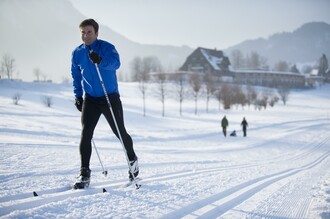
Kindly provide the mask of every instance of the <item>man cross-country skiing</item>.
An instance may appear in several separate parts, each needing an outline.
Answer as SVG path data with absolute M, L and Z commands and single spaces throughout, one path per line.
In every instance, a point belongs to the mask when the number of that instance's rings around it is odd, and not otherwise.
M 103 114 L 117 138 L 121 136 L 123 145 L 125 148 L 131 171 L 129 169 L 129 179 L 132 180 L 138 175 L 139 171 L 138 160 L 134 151 L 132 138 L 126 131 L 124 123 L 122 104 L 120 98 L 117 81 L 116 72 L 120 65 L 120 60 L 119 55 L 115 48 L 111 43 L 98 39 L 98 35 L 99 25 L 94 19 L 87 19 L 81 22 L 79 26 L 83 43 L 74 50 L 72 54 L 71 69 L 75 99 L 75 105 L 81 113 L 82 132 L 81 133 L 80 147 L 81 163 L 80 176 L 76 183 L 78 189 L 89 185 L 91 172 L 90 167 L 90 161 L 92 150 L 91 142 L 95 128 L 102 113 Z M 100 74 L 103 79 L 105 90 L 110 101 L 120 134 L 119 136 L 100 79 L 96 67 L 98 67 Z

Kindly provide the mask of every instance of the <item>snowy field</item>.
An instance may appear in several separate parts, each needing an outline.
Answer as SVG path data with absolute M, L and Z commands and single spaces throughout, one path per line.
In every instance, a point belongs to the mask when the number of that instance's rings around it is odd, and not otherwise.
M 142 117 L 142 99 L 135 83 L 120 83 L 126 127 L 133 139 L 136 152 L 139 158 L 141 182 L 142 186 L 138 191 L 132 187 L 125 188 L 121 186 L 127 181 L 127 164 L 121 146 L 102 117 L 95 131 L 94 139 L 101 158 L 109 174 L 105 178 L 97 156 L 94 150 L 91 158 L 92 180 L 90 188 L 83 190 L 71 190 L 71 186 L 79 172 L 80 163 L 78 147 L 80 136 L 80 114 L 73 105 L 73 97 L 71 84 L 43 84 L 0 80 L 0 218 L 7 218 L 229 218 L 310 218 L 330 218 L 330 86 L 326 85 L 312 90 L 291 91 L 286 107 L 280 102 L 273 108 L 257 111 L 252 107 L 239 108 L 228 111 L 219 110 L 216 100 L 211 100 L 209 114 L 205 110 L 205 101 L 199 100 L 198 115 L 194 115 L 194 103 L 191 99 L 183 103 L 183 117 L 179 116 L 179 106 L 176 100 L 170 99 L 166 100 L 166 118 L 161 117 L 161 103 L 157 98 L 150 95 L 147 101 L 147 117 Z M 226 114 L 229 121 L 229 131 L 237 130 L 238 136 L 225 138 L 221 133 L 220 120 Z M 242 137 L 240 122 L 245 115 L 249 125 L 247 138 Z M 43 102 L 44 97 L 51 97 L 53 104 L 51 108 L 46 107 Z M 12 99 L 15 94 L 21 94 L 21 99 L 18 105 L 14 105 Z M 32 196 L 34 191 L 38 193 L 37 197 Z M 102 193 L 104 187 L 108 192 Z

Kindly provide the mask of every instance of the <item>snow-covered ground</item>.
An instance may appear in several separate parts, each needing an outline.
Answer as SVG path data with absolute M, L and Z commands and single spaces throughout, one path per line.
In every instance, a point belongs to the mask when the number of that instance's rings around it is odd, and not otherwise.
M 95 131 L 94 140 L 101 158 L 109 174 L 104 178 L 95 150 L 91 158 L 92 182 L 87 190 L 70 190 L 71 186 L 79 172 L 80 113 L 74 108 L 72 89 L 69 84 L 41 84 L 0 80 L 0 214 L 1 218 L 257 218 L 330 218 L 330 86 L 326 85 L 316 89 L 295 91 L 291 92 L 287 106 L 279 103 L 273 108 L 257 112 L 252 108 L 235 108 L 229 111 L 218 110 L 218 102 L 211 100 L 209 113 L 205 113 L 205 101 L 199 100 L 198 115 L 194 115 L 194 103 L 190 99 L 183 103 L 183 117 L 179 116 L 178 102 L 172 99 L 166 101 L 166 118 L 161 117 L 161 103 L 157 98 L 150 95 L 147 101 L 147 117 L 142 116 L 142 99 L 135 83 L 120 83 L 126 126 L 134 141 L 135 148 L 140 164 L 141 189 L 137 190 L 132 187 L 126 188 L 122 186 L 127 180 L 127 163 L 120 144 L 111 132 L 103 116 Z M 229 131 L 237 130 L 238 136 L 225 138 L 221 133 L 220 120 L 225 114 L 229 120 Z M 245 115 L 249 125 L 247 138 L 242 137 L 240 122 Z M 45 97 L 50 97 L 54 105 L 48 109 L 42 101 Z M 21 99 L 18 105 L 14 105 L 12 98 L 15 94 L 21 94 Z M 38 193 L 37 197 L 32 196 L 34 191 Z M 108 192 L 102 193 L 104 187 Z

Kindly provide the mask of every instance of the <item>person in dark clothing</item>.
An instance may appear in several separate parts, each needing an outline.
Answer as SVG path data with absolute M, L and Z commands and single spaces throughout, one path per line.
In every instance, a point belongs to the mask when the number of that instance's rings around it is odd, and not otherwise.
M 227 128 L 229 125 L 228 121 L 226 117 L 227 116 L 224 116 L 221 122 L 221 124 L 223 131 L 224 136 L 226 137 L 227 132 Z
M 248 124 L 244 116 L 243 118 L 243 122 L 242 120 L 241 125 L 243 128 L 244 137 L 245 137 L 248 135 L 246 134 L 247 130 Z
M 139 172 L 138 160 L 133 147 L 133 142 L 131 137 L 127 132 L 124 125 L 123 110 L 118 89 L 116 71 L 120 66 L 120 60 L 118 52 L 111 43 L 98 39 L 98 33 L 99 25 L 94 19 L 87 19 L 81 22 L 79 26 L 83 43 L 72 52 L 71 69 L 75 99 L 75 105 L 81 113 L 82 133 L 81 131 L 80 150 L 81 160 L 80 181 L 90 181 L 90 161 L 92 150 L 91 142 L 95 128 L 102 113 L 103 114 L 116 137 L 118 138 L 122 137 L 122 142 L 129 161 L 129 179 L 133 180 L 132 173 L 136 177 Z M 114 115 L 120 133 L 120 137 L 115 124 L 100 80 L 95 64 L 99 69 Z

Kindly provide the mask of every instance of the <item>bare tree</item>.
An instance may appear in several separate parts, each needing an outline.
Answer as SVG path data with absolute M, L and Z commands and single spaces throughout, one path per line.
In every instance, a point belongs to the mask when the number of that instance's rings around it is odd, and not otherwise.
M 141 58 L 139 57 L 135 57 L 132 62 L 131 65 L 132 70 L 133 74 L 133 80 L 139 82 L 139 89 L 142 95 L 143 103 L 143 116 L 146 116 L 146 103 L 145 103 L 147 87 L 147 83 L 149 79 L 149 72 L 144 70 L 143 62 Z
M 186 94 L 185 87 L 186 81 L 184 75 L 179 73 L 174 76 L 174 79 L 176 87 L 176 91 L 178 96 L 179 104 L 179 111 L 181 117 L 182 115 L 182 104 L 185 97 L 185 92 Z
M 12 79 L 15 68 L 15 59 L 13 58 L 8 54 L 4 54 L 2 58 L 1 65 L 1 71 L 4 76 L 7 76 L 8 79 Z
M 149 73 L 143 72 L 139 75 L 139 89 L 142 95 L 143 101 L 143 116 L 146 116 L 146 103 L 145 101 L 146 99 L 147 83 L 149 79 L 148 74 Z
M 40 81 L 40 77 L 42 74 L 41 70 L 38 68 L 34 68 L 33 71 L 34 76 L 36 77 L 36 81 Z
M 264 57 L 259 55 L 257 52 L 253 51 L 250 54 L 246 55 L 245 63 L 245 67 L 253 69 L 257 69 L 267 64 L 267 59 Z
M 260 56 L 257 52 L 253 51 L 252 51 L 249 57 L 250 59 L 250 65 L 249 67 L 254 69 L 258 69 L 256 68 L 260 67 L 261 63 L 260 62 Z
M 161 64 L 158 58 L 153 56 L 149 56 L 151 57 L 147 57 L 143 58 L 140 62 L 139 58 L 134 58 L 132 66 L 136 76 L 135 76 L 139 82 L 139 90 L 141 91 L 143 99 L 143 115 L 146 116 L 146 101 L 145 103 L 146 98 L 147 84 L 150 79 L 150 72 L 160 72 L 162 68 Z
M 257 93 L 254 88 L 253 88 L 250 84 L 247 88 L 246 98 L 248 106 L 250 109 L 250 105 L 254 102 L 255 102 L 255 101 L 257 97 Z
M 151 56 L 143 58 L 142 62 L 143 64 L 143 71 L 148 73 L 153 72 L 160 72 L 164 69 L 163 68 L 159 59 L 155 56 Z
M 267 107 L 267 105 L 271 96 L 271 91 L 269 89 L 265 89 L 261 92 L 260 97 L 260 101 L 262 108 L 263 106 L 265 110 Z
M 230 109 L 232 104 L 233 104 L 232 97 L 232 90 L 231 86 L 227 85 L 229 84 L 223 83 L 221 86 L 221 91 L 220 89 L 221 95 L 221 99 L 223 103 L 223 106 L 225 110 Z
M 206 112 L 208 112 L 209 107 L 209 103 L 210 97 L 214 94 L 215 90 L 215 86 L 214 81 L 212 77 L 212 75 L 210 72 L 206 74 L 204 78 L 205 83 L 206 87 Z
M 200 76 L 197 74 L 191 74 L 190 77 L 190 84 L 193 92 L 192 92 L 195 102 L 195 115 L 197 115 L 197 102 L 199 95 L 200 92 L 202 87 L 202 82 Z
M 278 88 L 278 92 L 280 96 L 280 98 L 282 101 L 285 106 L 288 99 L 290 91 L 289 87 L 285 86 L 281 86 Z
M 158 86 L 158 92 L 157 92 L 162 103 L 162 116 L 165 117 L 165 98 L 167 93 L 166 86 L 166 75 L 163 73 L 159 73 L 155 75 L 156 82 Z
M 43 80 L 45 83 L 47 80 L 48 76 L 46 74 L 42 74 Z
M 241 105 L 243 109 L 244 107 L 247 102 L 245 94 L 244 94 L 240 85 L 239 85 L 236 84 L 231 86 L 232 92 L 232 103 L 235 104 L 236 104 L 236 108 L 238 108 L 238 105 Z
M 220 88 L 216 90 L 215 93 L 215 97 L 218 101 L 219 105 L 219 111 L 221 107 L 220 108 L 221 104 L 222 98 L 221 89 L 221 88 Z
M 143 70 L 143 63 L 141 58 L 139 57 L 135 57 L 132 61 L 130 65 L 132 72 L 133 77 L 133 81 L 139 81 L 139 76 Z
M 269 100 L 269 105 L 272 107 L 274 107 L 277 102 L 279 101 L 279 97 L 278 96 L 274 94 L 274 95 L 271 96 Z
M 261 98 L 257 98 L 254 103 L 255 106 L 255 110 L 259 110 L 259 112 L 262 108 L 263 103 L 262 102 Z
M 243 67 L 244 65 L 244 59 L 243 55 L 241 51 L 236 49 L 231 52 L 231 63 L 233 68 L 235 69 L 239 69 Z

